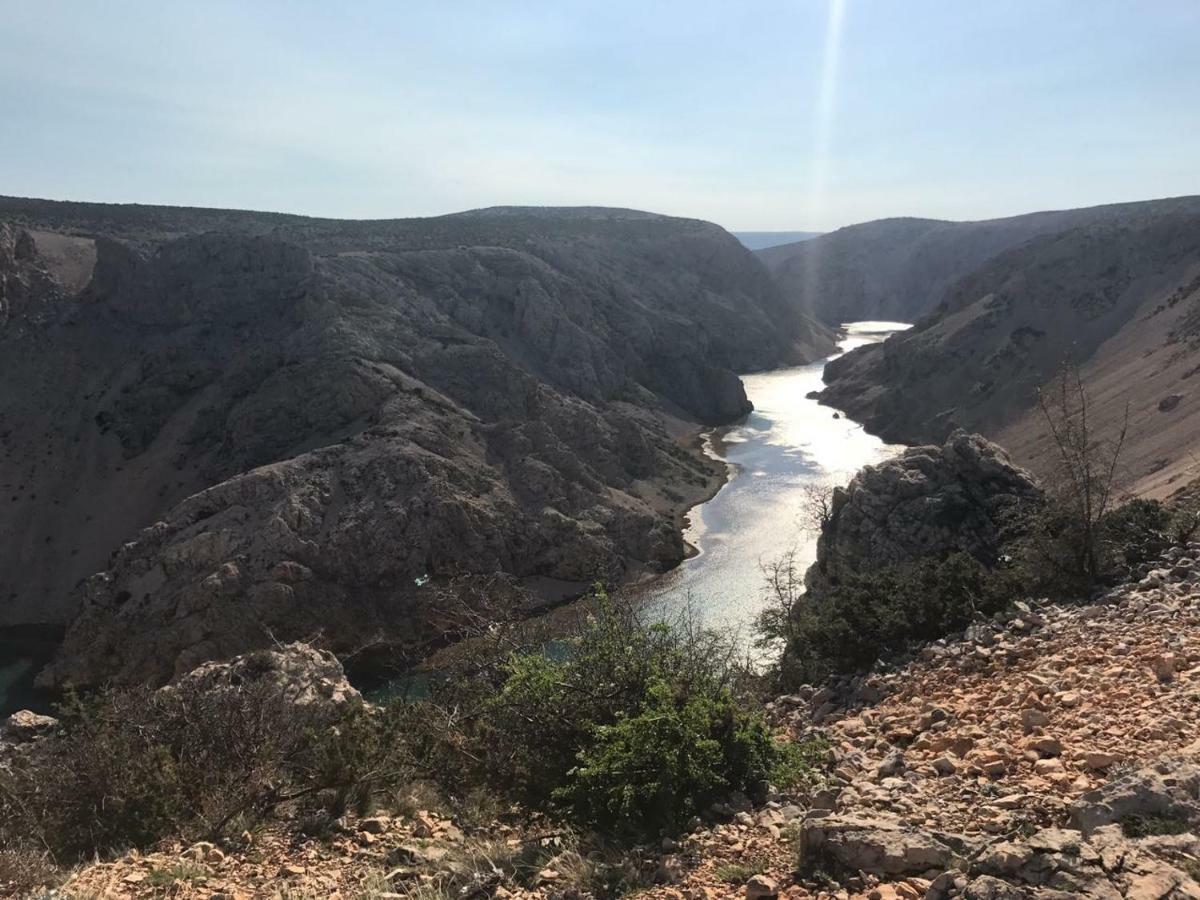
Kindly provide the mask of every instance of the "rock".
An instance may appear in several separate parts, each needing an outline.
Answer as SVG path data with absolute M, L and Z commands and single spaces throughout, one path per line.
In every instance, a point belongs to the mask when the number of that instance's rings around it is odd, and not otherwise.
M 1018 886 L 1010 884 L 997 878 L 984 875 L 972 880 L 967 886 L 963 893 L 964 900 L 1021 900 L 1029 896 L 1027 892 Z
M 1150 663 L 1150 667 L 1160 682 L 1169 682 L 1174 679 L 1177 663 L 1177 659 L 1174 653 L 1163 653 L 1153 658 Z
M 1094 770 L 1105 770 L 1117 764 L 1121 761 L 1121 757 L 1114 754 L 1096 751 L 1089 751 L 1084 755 L 1083 764 L 1086 768 Z
M 1030 733 L 1036 729 L 1048 725 L 1050 722 L 1049 716 L 1042 710 L 1034 708 L 1027 708 L 1021 712 L 1022 725 L 1026 733 Z
M 202 841 L 191 845 L 180 854 L 181 858 L 201 862 L 206 861 L 211 853 L 218 850 L 212 842 Z
M 385 833 L 389 829 L 391 822 L 390 817 L 384 816 L 377 816 L 363 819 L 359 824 L 362 831 L 371 834 L 376 835 Z
M 14 712 L 6 719 L 2 730 L 4 737 L 15 743 L 27 743 L 51 733 L 59 724 L 56 718 L 35 713 L 26 709 Z
M 886 758 L 877 768 L 877 776 L 881 778 L 893 777 L 905 771 L 905 758 L 902 752 L 897 751 L 889 754 Z
M 1087 836 L 1100 828 L 1135 817 L 1156 817 L 1195 823 L 1200 822 L 1200 764 L 1186 760 L 1167 760 L 1120 777 L 1095 790 L 1084 794 L 1070 806 L 1071 823 Z
M 800 854 L 803 859 L 831 859 L 840 866 L 877 875 L 897 875 L 920 874 L 932 869 L 940 870 L 952 867 L 963 860 L 961 853 L 934 835 L 904 826 L 898 818 L 882 815 L 875 816 L 855 815 L 832 816 L 803 822 L 800 834 Z
M 932 764 L 935 771 L 940 775 L 951 775 L 956 773 L 958 768 L 957 764 L 950 756 L 941 756 L 934 760 Z
M 324 716 L 338 716 L 348 708 L 362 703 L 361 694 L 348 683 L 341 665 L 333 654 L 297 642 L 272 650 L 262 650 L 236 657 L 228 661 L 206 663 L 178 678 L 162 691 L 187 690 L 206 692 L 235 691 L 253 686 L 275 693 L 287 704 Z
M 779 887 L 775 880 L 763 874 L 756 874 L 749 879 L 746 885 L 745 895 L 748 900 L 762 900 L 777 897 L 779 893 Z
M 1028 739 L 1025 743 L 1025 748 L 1030 751 L 1041 757 L 1056 757 L 1061 755 L 1063 749 L 1061 742 L 1056 738 L 1045 736 L 1041 736 Z

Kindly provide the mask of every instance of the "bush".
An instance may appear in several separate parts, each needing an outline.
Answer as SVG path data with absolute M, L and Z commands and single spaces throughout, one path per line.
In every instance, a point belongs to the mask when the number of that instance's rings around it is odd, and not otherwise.
M 905 651 L 914 642 L 935 639 L 963 628 L 978 616 L 994 614 L 1020 595 L 1020 582 L 1005 569 L 989 569 L 967 554 L 957 553 L 940 562 L 927 560 L 910 567 L 894 567 L 874 573 L 851 575 L 815 594 L 804 595 L 791 603 L 779 637 L 785 641 L 785 655 L 780 671 L 785 683 L 811 682 L 833 674 L 869 668 L 877 659 Z M 766 619 L 779 629 L 780 615 Z
M 650 683 L 646 697 L 632 713 L 619 715 L 613 724 L 593 726 L 590 738 L 577 753 L 578 764 L 568 771 L 565 784 L 555 792 L 555 799 L 566 805 L 576 819 L 609 832 L 628 832 L 631 836 L 675 830 L 720 797 L 734 790 L 761 795 L 780 753 L 761 719 L 744 714 L 730 693 L 704 684 L 698 691 L 681 692 L 677 686 L 660 679 Z
M 59 864 L 128 847 L 145 847 L 164 837 L 211 838 L 252 827 L 282 804 L 325 800 L 336 814 L 348 799 L 377 788 L 397 771 L 396 744 L 383 735 L 391 720 L 369 721 L 361 710 L 336 725 L 319 719 L 315 713 L 283 701 L 268 684 L 216 691 L 181 687 L 167 691 L 107 690 L 63 707 L 60 732 L 39 742 L 31 752 L 14 756 L 8 769 L 0 773 L 0 843 L 32 842 L 48 849 Z
M 1122 582 L 1134 576 L 1139 566 L 1160 556 L 1184 529 L 1176 514 L 1156 500 L 1134 499 L 1107 512 L 1096 522 L 1094 559 L 1090 562 L 1079 516 L 1052 503 L 1026 521 L 1024 535 L 1014 543 L 1013 553 L 1028 591 L 1058 598 L 1085 597 L 1097 588 Z
M 786 754 L 746 702 L 742 689 L 745 672 L 732 645 L 709 631 L 642 622 L 631 606 L 597 591 L 592 600 L 593 610 L 568 637 L 547 645 L 526 646 L 506 654 L 491 667 L 477 660 L 474 682 L 455 677 L 433 695 L 434 705 L 467 711 L 456 746 L 461 765 L 444 767 L 459 780 L 446 786 L 452 791 L 481 782 L 531 806 L 564 814 L 578 823 L 624 838 L 645 837 L 672 830 L 715 800 L 734 791 L 761 793 L 771 772 Z M 463 691 L 475 692 L 473 703 Z

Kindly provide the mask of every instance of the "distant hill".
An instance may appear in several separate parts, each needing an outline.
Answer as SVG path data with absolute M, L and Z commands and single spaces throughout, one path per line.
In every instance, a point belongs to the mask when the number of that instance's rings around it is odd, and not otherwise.
M 1054 454 L 1037 401 L 1037 390 L 1051 382 L 1065 358 L 1078 362 L 1092 401 L 1088 416 L 1099 433 L 1113 433 L 1129 409 L 1130 429 L 1123 460 L 1126 485 L 1139 494 L 1164 495 L 1194 475 L 1200 439 L 1200 299 L 1200 196 L 956 226 L 910 220 L 859 226 L 859 235 L 876 225 L 893 236 L 907 230 L 906 245 L 923 247 L 920 256 L 893 251 L 886 265 L 914 280 L 921 273 L 936 304 L 908 331 L 835 360 L 827 366 L 822 401 L 845 411 L 885 438 L 906 442 L 940 441 L 956 427 L 980 431 L 998 440 L 1023 464 L 1045 474 Z M 920 305 L 891 289 L 880 279 L 842 296 L 847 302 L 876 304 L 854 309 L 901 318 L 921 312 Z M 1017 232 L 1071 221 L 1085 224 L 1028 238 L 952 280 L 951 274 L 986 247 L 1012 240 Z M 850 260 L 867 264 L 867 255 L 841 257 L 848 273 Z M 841 237 L 843 250 L 853 234 Z
M 1200 197 L 1184 197 L 1143 202 L 1116 204 L 1070 210 L 1037 212 L 999 219 L 965 222 L 912 218 L 885 219 L 849 226 L 807 241 L 766 248 L 755 252 L 773 274 L 785 296 L 803 311 L 828 324 L 869 319 L 913 321 L 938 305 L 955 282 L 995 256 L 1036 237 L 1091 225 L 1135 223 L 1170 212 L 1200 209 Z
M 780 245 L 806 241 L 818 236 L 821 232 L 789 231 L 749 231 L 747 232 L 733 232 L 734 236 L 740 240 L 748 249 L 755 251 Z

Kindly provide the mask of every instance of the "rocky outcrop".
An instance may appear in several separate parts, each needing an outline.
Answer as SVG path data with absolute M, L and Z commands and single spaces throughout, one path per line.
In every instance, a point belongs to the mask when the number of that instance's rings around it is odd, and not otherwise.
M 299 642 L 295 642 L 273 649 L 256 651 L 225 661 L 208 662 L 181 676 L 159 690 L 164 692 L 183 691 L 190 693 L 218 693 L 252 689 L 277 698 L 281 702 L 302 711 L 307 715 L 331 719 L 344 714 L 347 710 L 362 703 L 362 696 L 349 682 L 340 663 L 334 655 Z
M 829 748 L 826 778 L 806 791 L 773 797 L 763 809 L 693 832 L 680 849 L 693 863 L 670 888 L 648 893 L 657 900 L 679 895 L 712 898 L 741 893 L 725 881 L 731 871 L 748 864 L 778 883 L 780 897 L 867 900 L 947 900 L 951 898 L 1153 898 L 1163 900 L 1200 897 L 1200 691 L 1200 554 L 1198 542 L 1142 566 L 1136 581 L 1114 588 L 1092 604 L 1023 602 L 919 650 L 916 660 L 805 688 L 768 704 L 768 714 L 778 727 L 799 740 L 823 736 Z
M 701 424 L 731 421 L 749 408 L 736 371 L 811 358 L 832 346 L 825 331 L 790 311 L 754 257 L 715 225 L 619 210 L 487 210 L 435 219 L 361 223 L 217 211 L 114 207 L 0 199 L 15 260 L 18 233 L 28 234 L 19 271 L 46 274 L 34 302 L 12 303 L 0 340 L 0 447 L 0 622 L 74 620 L 61 653 L 41 683 L 58 686 L 106 680 L 163 682 L 205 661 L 318 634 L 339 653 L 384 641 L 415 649 L 442 636 L 445 589 L 502 572 L 513 582 L 547 585 L 557 598 L 598 577 L 618 580 L 664 570 L 684 557 L 678 522 L 685 508 L 711 493 L 724 475 L 694 441 Z
M 51 716 L 39 714 L 27 709 L 17 711 L 8 716 L 0 732 L 0 736 L 13 743 L 20 744 L 29 743 L 49 734 L 58 726 L 58 720 Z
M 845 488 L 834 489 L 828 518 L 819 537 L 816 563 L 810 568 L 806 581 L 811 591 L 846 574 L 869 572 L 928 559 L 939 559 L 957 551 L 969 553 L 988 565 L 995 562 L 1001 546 L 1003 517 L 1017 505 L 1040 502 L 1041 491 L 1030 474 L 1013 464 L 1002 449 L 978 435 L 956 432 L 942 446 L 913 447 L 878 465 L 864 467 Z
M 851 815 L 813 816 L 805 822 L 800 832 L 798 851 L 801 865 L 812 869 L 861 871 L 879 875 L 899 875 L 922 874 L 931 870 L 941 871 L 963 865 L 972 843 L 960 836 L 936 835 L 907 826 L 897 818 L 883 815 L 861 816 Z

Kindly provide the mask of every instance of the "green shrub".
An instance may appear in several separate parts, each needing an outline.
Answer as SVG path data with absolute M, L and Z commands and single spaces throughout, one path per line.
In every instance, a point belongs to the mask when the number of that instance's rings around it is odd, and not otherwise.
M 770 777 L 771 782 L 777 789 L 791 789 L 803 786 L 814 787 L 821 778 L 824 770 L 828 764 L 832 745 L 823 734 L 818 733 L 799 741 L 785 741 L 778 745 L 778 755 Z
M 706 685 L 686 692 L 662 679 L 650 683 L 645 697 L 634 711 L 620 714 L 612 724 L 593 726 L 590 738 L 577 753 L 578 764 L 567 773 L 566 783 L 555 792 L 555 799 L 563 803 L 577 820 L 607 832 L 625 832 L 635 836 L 674 830 L 722 796 L 735 790 L 761 795 L 779 752 L 762 720 L 745 713 L 729 692 Z
M 734 863 L 718 866 L 714 871 L 715 877 L 722 882 L 733 885 L 743 885 L 751 878 L 762 871 L 762 867 Z
M 1155 500 L 1134 499 L 1105 513 L 1095 524 L 1095 560 L 1089 564 L 1088 547 L 1079 516 L 1067 508 L 1051 504 L 1030 517 L 1025 524 L 1024 533 L 1014 544 L 1012 550 L 1021 577 L 1029 592 L 1060 598 L 1084 598 L 1097 588 L 1129 580 L 1140 565 L 1158 558 L 1175 540 L 1175 534 L 1185 527 L 1167 507 Z
M 538 643 L 507 652 L 490 665 L 475 657 L 473 678 L 454 677 L 433 692 L 433 705 L 463 711 L 455 752 L 445 753 L 444 787 L 458 794 L 481 783 L 530 806 L 560 813 L 580 823 L 623 838 L 644 837 L 673 829 L 720 797 L 734 791 L 759 793 L 786 752 L 775 744 L 742 692 L 745 670 L 733 646 L 721 636 L 699 629 L 645 623 L 630 604 L 596 591 L 590 612 L 571 633 L 549 645 Z
M 868 668 L 879 658 L 901 652 L 917 641 L 936 639 L 966 626 L 979 615 L 991 615 L 1020 595 L 1020 583 L 1008 570 L 987 568 L 967 554 L 959 553 L 939 562 L 925 561 L 906 568 L 894 567 L 870 574 L 851 575 L 817 593 L 805 595 L 793 604 L 782 636 L 787 644 L 781 671 L 787 683 L 814 681 L 837 672 L 849 672 Z
M 1186 817 L 1165 815 L 1130 815 L 1122 818 L 1119 823 L 1125 836 L 1132 838 L 1141 838 L 1150 836 L 1175 835 L 1187 833 L 1193 830 L 1193 825 Z

